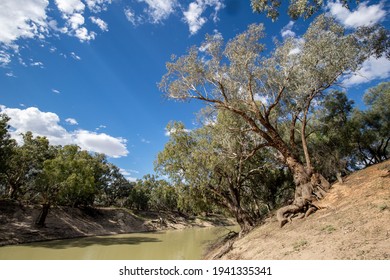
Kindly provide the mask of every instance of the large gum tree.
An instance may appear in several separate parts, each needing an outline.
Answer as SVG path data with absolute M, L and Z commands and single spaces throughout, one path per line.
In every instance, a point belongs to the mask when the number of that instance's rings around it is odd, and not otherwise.
M 201 48 L 193 47 L 185 55 L 178 57 L 173 56 L 172 61 L 167 63 L 167 71 L 160 83 L 160 88 L 169 98 L 183 100 L 199 99 L 218 110 L 227 110 L 239 116 L 256 136 L 262 147 L 274 150 L 274 157 L 284 163 L 290 170 L 293 175 L 295 184 L 295 198 L 292 204 L 279 209 L 277 216 L 282 227 L 288 220 L 289 216 L 298 213 L 311 213 L 316 208 L 313 202 L 322 197 L 330 185 L 326 179 L 314 169 L 307 144 L 307 136 L 306 128 L 316 107 L 317 99 L 321 97 L 338 82 L 343 75 L 357 70 L 373 51 L 369 41 L 361 39 L 362 34 L 348 32 L 332 18 L 321 15 L 315 19 L 301 38 L 289 38 L 282 43 L 278 43 L 271 53 L 264 53 L 265 46 L 259 42 L 264 35 L 263 25 L 259 24 L 250 25 L 247 30 L 226 43 L 220 36 L 207 36 Z

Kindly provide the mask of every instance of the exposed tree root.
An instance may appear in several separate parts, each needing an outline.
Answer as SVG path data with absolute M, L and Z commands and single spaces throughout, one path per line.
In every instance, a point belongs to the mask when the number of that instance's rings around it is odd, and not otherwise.
M 277 218 L 281 228 L 288 222 L 292 222 L 293 218 L 306 218 L 320 208 L 313 204 L 313 202 L 322 199 L 326 194 L 330 187 L 329 182 L 320 174 L 314 173 L 311 177 L 309 182 L 302 184 L 297 186 L 295 194 L 295 198 L 292 204 L 280 208 L 277 212 Z
M 228 241 L 230 242 L 227 242 L 217 255 L 216 254 L 213 258 L 214 260 L 219 259 L 223 256 L 229 252 L 233 249 L 233 241 Z

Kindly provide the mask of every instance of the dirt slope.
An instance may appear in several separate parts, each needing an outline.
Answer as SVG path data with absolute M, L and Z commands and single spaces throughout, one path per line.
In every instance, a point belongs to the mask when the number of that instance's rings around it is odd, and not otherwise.
M 343 184 L 336 183 L 323 200 L 319 201 L 318 205 L 324 208 L 307 218 L 300 220 L 296 220 L 280 228 L 275 218 L 271 218 L 265 224 L 260 226 L 241 239 L 234 242 L 231 251 L 221 257 L 224 259 L 302 259 L 306 260 L 313 259 L 323 260 L 328 259 L 390 259 L 390 160 L 380 164 L 372 166 L 352 174 L 346 178 Z M 209 252 L 206 258 L 214 258 L 222 248 Z

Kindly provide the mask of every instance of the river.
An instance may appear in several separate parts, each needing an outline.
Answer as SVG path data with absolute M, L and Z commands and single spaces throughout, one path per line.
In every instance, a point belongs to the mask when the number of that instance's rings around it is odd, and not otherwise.
M 62 240 L 29 243 L 25 244 L 0 247 L 0 260 L 98 260 L 175 260 L 192 260 L 201 259 L 202 255 L 208 244 L 221 236 L 227 234 L 229 230 L 237 230 L 237 227 L 208 227 L 204 228 L 194 228 L 146 233 L 137 233 L 106 236 L 90 237 Z

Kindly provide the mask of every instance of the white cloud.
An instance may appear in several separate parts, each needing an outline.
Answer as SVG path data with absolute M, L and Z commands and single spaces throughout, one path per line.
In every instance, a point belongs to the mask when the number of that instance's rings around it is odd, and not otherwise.
M 125 17 L 126 15 L 127 20 L 135 26 L 139 26 L 138 25 L 143 23 L 144 22 L 144 18 L 140 15 L 136 15 L 134 11 L 130 8 L 128 7 L 124 9 Z
M 85 2 L 90 10 L 93 12 L 97 13 L 102 11 L 106 10 L 108 5 L 112 3 L 112 0 L 85 0 Z
M 56 3 L 59 10 L 62 14 L 63 19 L 66 21 L 66 27 L 61 28 L 61 32 L 65 33 L 68 35 L 77 37 L 81 42 L 87 41 L 94 40 L 96 36 L 96 33 L 88 30 L 85 26 L 85 17 L 84 19 L 85 4 L 80 0 L 55 0 Z
M 370 82 L 377 79 L 388 79 L 390 76 L 390 61 L 384 57 L 379 58 L 371 57 L 364 62 L 361 69 L 355 73 L 347 75 L 343 81 L 343 85 L 347 87 L 351 86 Z
M 5 75 L 8 77 L 14 77 L 15 79 L 16 75 L 11 71 L 7 72 Z
M 0 67 L 4 67 L 11 63 L 13 59 L 20 59 L 19 47 L 22 43 L 21 39 L 43 40 L 48 37 L 55 36 L 59 37 L 67 35 L 78 38 L 82 42 L 90 41 L 95 39 L 97 35 L 96 31 L 92 31 L 92 24 L 97 25 L 101 31 L 108 31 L 108 27 L 107 23 L 97 16 L 97 14 L 108 9 L 108 6 L 114 2 L 113 0 L 6 0 L 0 0 Z M 186 1 L 190 4 L 185 9 L 181 1 L 175 0 L 136 0 L 135 2 L 141 3 L 144 7 L 143 12 L 137 14 L 130 8 L 123 9 L 128 20 L 135 26 L 146 22 L 161 23 L 173 14 L 183 18 L 183 21 L 188 24 L 191 34 L 195 34 L 210 19 L 217 21 L 219 11 L 224 7 L 223 0 L 196 0 Z M 56 48 L 52 46 L 48 46 L 50 52 L 55 52 Z M 207 15 L 205 10 L 212 10 Z M 85 15 L 88 13 L 94 13 L 95 15 Z M 59 12 L 61 18 L 56 17 Z M 90 21 L 86 20 L 88 16 Z
M 8 53 L 2 50 L 0 50 L 0 67 L 4 67 L 5 66 L 11 62 L 11 55 Z
M 139 174 L 140 172 L 138 170 L 128 169 L 128 172 L 136 174 Z
M 126 177 L 127 180 L 131 182 L 135 182 L 139 179 L 138 178 L 130 177 Z
M 135 173 L 135 174 L 139 174 L 139 171 L 135 170 L 127 169 L 120 168 L 120 170 L 119 170 L 122 175 L 125 176 L 126 179 L 131 182 L 134 182 L 138 179 L 134 177 L 131 177 L 131 175 Z
M 41 38 L 48 32 L 46 9 L 49 3 L 49 0 L 1 0 L 0 5 L 0 43 L 7 45 L 12 45 L 14 41 L 18 40 L 20 38 L 32 38 L 36 37 Z
M 42 62 L 38 62 L 37 60 L 37 62 L 33 61 L 30 63 L 30 66 L 35 66 L 36 67 L 43 68 L 43 66 L 44 66 Z
M 81 26 L 84 24 L 85 20 L 82 14 L 78 13 L 73 13 L 69 18 L 69 23 L 72 29 L 76 30 Z
M 25 132 L 30 131 L 35 135 L 45 136 L 49 139 L 52 144 L 56 145 L 60 144 L 71 143 L 71 135 L 61 126 L 59 124 L 60 119 L 56 114 L 49 112 L 41 112 L 37 107 L 31 107 L 24 109 L 11 108 L 7 108 L 3 106 L 2 112 L 8 115 L 11 119 L 8 124 L 14 129 L 11 133 L 12 137 L 16 139 L 20 143 L 22 138 L 21 138 L 20 134 Z
M 52 89 L 52 92 L 56 94 L 60 94 L 60 91 L 56 89 Z
M 70 15 L 76 12 L 80 12 L 84 11 L 85 7 L 84 3 L 80 0 L 55 0 L 55 2 L 58 8 L 61 12 L 65 14 Z
M 97 25 L 98 25 L 99 28 L 103 31 L 108 31 L 108 26 L 106 22 L 99 18 L 93 17 L 94 16 L 90 17 L 91 21 Z
M 89 131 L 83 130 L 79 130 L 74 133 L 75 143 L 83 149 L 96 152 L 105 154 L 112 157 L 117 158 L 128 155 L 128 151 L 126 147 L 126 139 L 122 138 L 116 138 L 111 136 L 104 133 L 97 133 Z
M 175 9 L 178 5 L 178 1 L 176 0 L 139 0 L 137 1 L 147 3 L 148 7 L 145 11 L 149 16 L 153 23 L 159 23 L 164 20 L 168 18 L 175 10 Z
M 359 5 L 355 11 L 351 11 L 343 6 L 339 1 L 334 2 L 329 2 L 327 6 L 331 15 L 332 15 L 339 21 L 344 25 L 349 28 L 355 28 L 363 26 L 371 26 L 384 20 L 387 14 L 383 4 L 381 3 L 368 6 L 368 2 L 364 2 Z
M 143 143 L 150 144 L 151 142 L 151 141 L 144 138 L 141 138 L 141 142 Z
M 202 3 L 202 1 L 196 1 L 198 2 L 194 2 L 190 3 L 188 10 L 183 13 L 185 22 L 189 25 L 189 29 L 191 34 L 196 34 L 201 27 L 207 22 L 206 18 L 200 16 L 203 14 L 205 7 Z
M 165 129 L 165 136 L 169 136 L 167 137 L 171 136 L 171 135 L 176 133 L 178 131 L 174 128 L 173 128 L 169 130 Z M 179 130 L 184 132 L 187 133 L 191 132 L 191 130 L 189 129 L 181 129 L 183 130 Z
M 87 41 L 95 39 L 96 33 L 94 32 L 90 32 L 84 27 L 78 28 L 80 29 L 75 30 L 75 36 L 80 39 L 79 40 L 83 42 L 83 41 Z
M 97 131 L 101 129 L 107 128 L 107 126 L 103 125 L 98 125 L 100 126 L 94 129 Z
M 75 52 L 71 52 L 70 54 L 73 59 L 77 60 L 81 60 L 81 57 L 75 54 Z
M 78 125 L 78 123 L 76 119 L 72 118 L 68 118 L 64 120 L 71 125 Z
M 284 38 L 291 37 L 295 37 L 296 35 L 296 33 L 292 31 L 292 29 L 294 25 L 294 21 L 290 21 L 287 25 L 282 28 L 281 32 L 281 36 Z
M 120 168 L 119 172 L 123 175 L 125 176 L 129 176 L 132 174 L 125 169 L 121 168 Z
M 214 7 L 214 11 L 213 18 L 214 22 L 218 20 L 218 13 L 224 6 L 222 0 L 197 0 L 190 3 L 187 11 L 182 12 L 184 16 L 183 20 L 188 24 L 190 32 L 192 35 L 197 33 L 208 20 L 202 16 L 208 7 Z
M 12 119 L 8 122 L 11 127 L 11 136 L 21 143 L 22 141 L 21 133 L 25 133 L 30 130 L 35 136 L 46 136 L 52 145 L 62 145 L 75 144 L 86 150 L 94 152 L 103 153 L 108 156 L 116 158 L 126 156 L 128 152 L 126 145 L 126 139 L 119 137 L 115 137 L 102 133 L 97 133 L 84 130 L 68 131 L 60 125 L 60 119 L 57 114 L 50 112 L 43 112 L 35 107 L 31 107 L 24 109 L 12 108 L 8 108 L 4 106 L 0 106 L 1 112 L 6 114 Z M 65 121 L 69 122 L 70 118 Z

